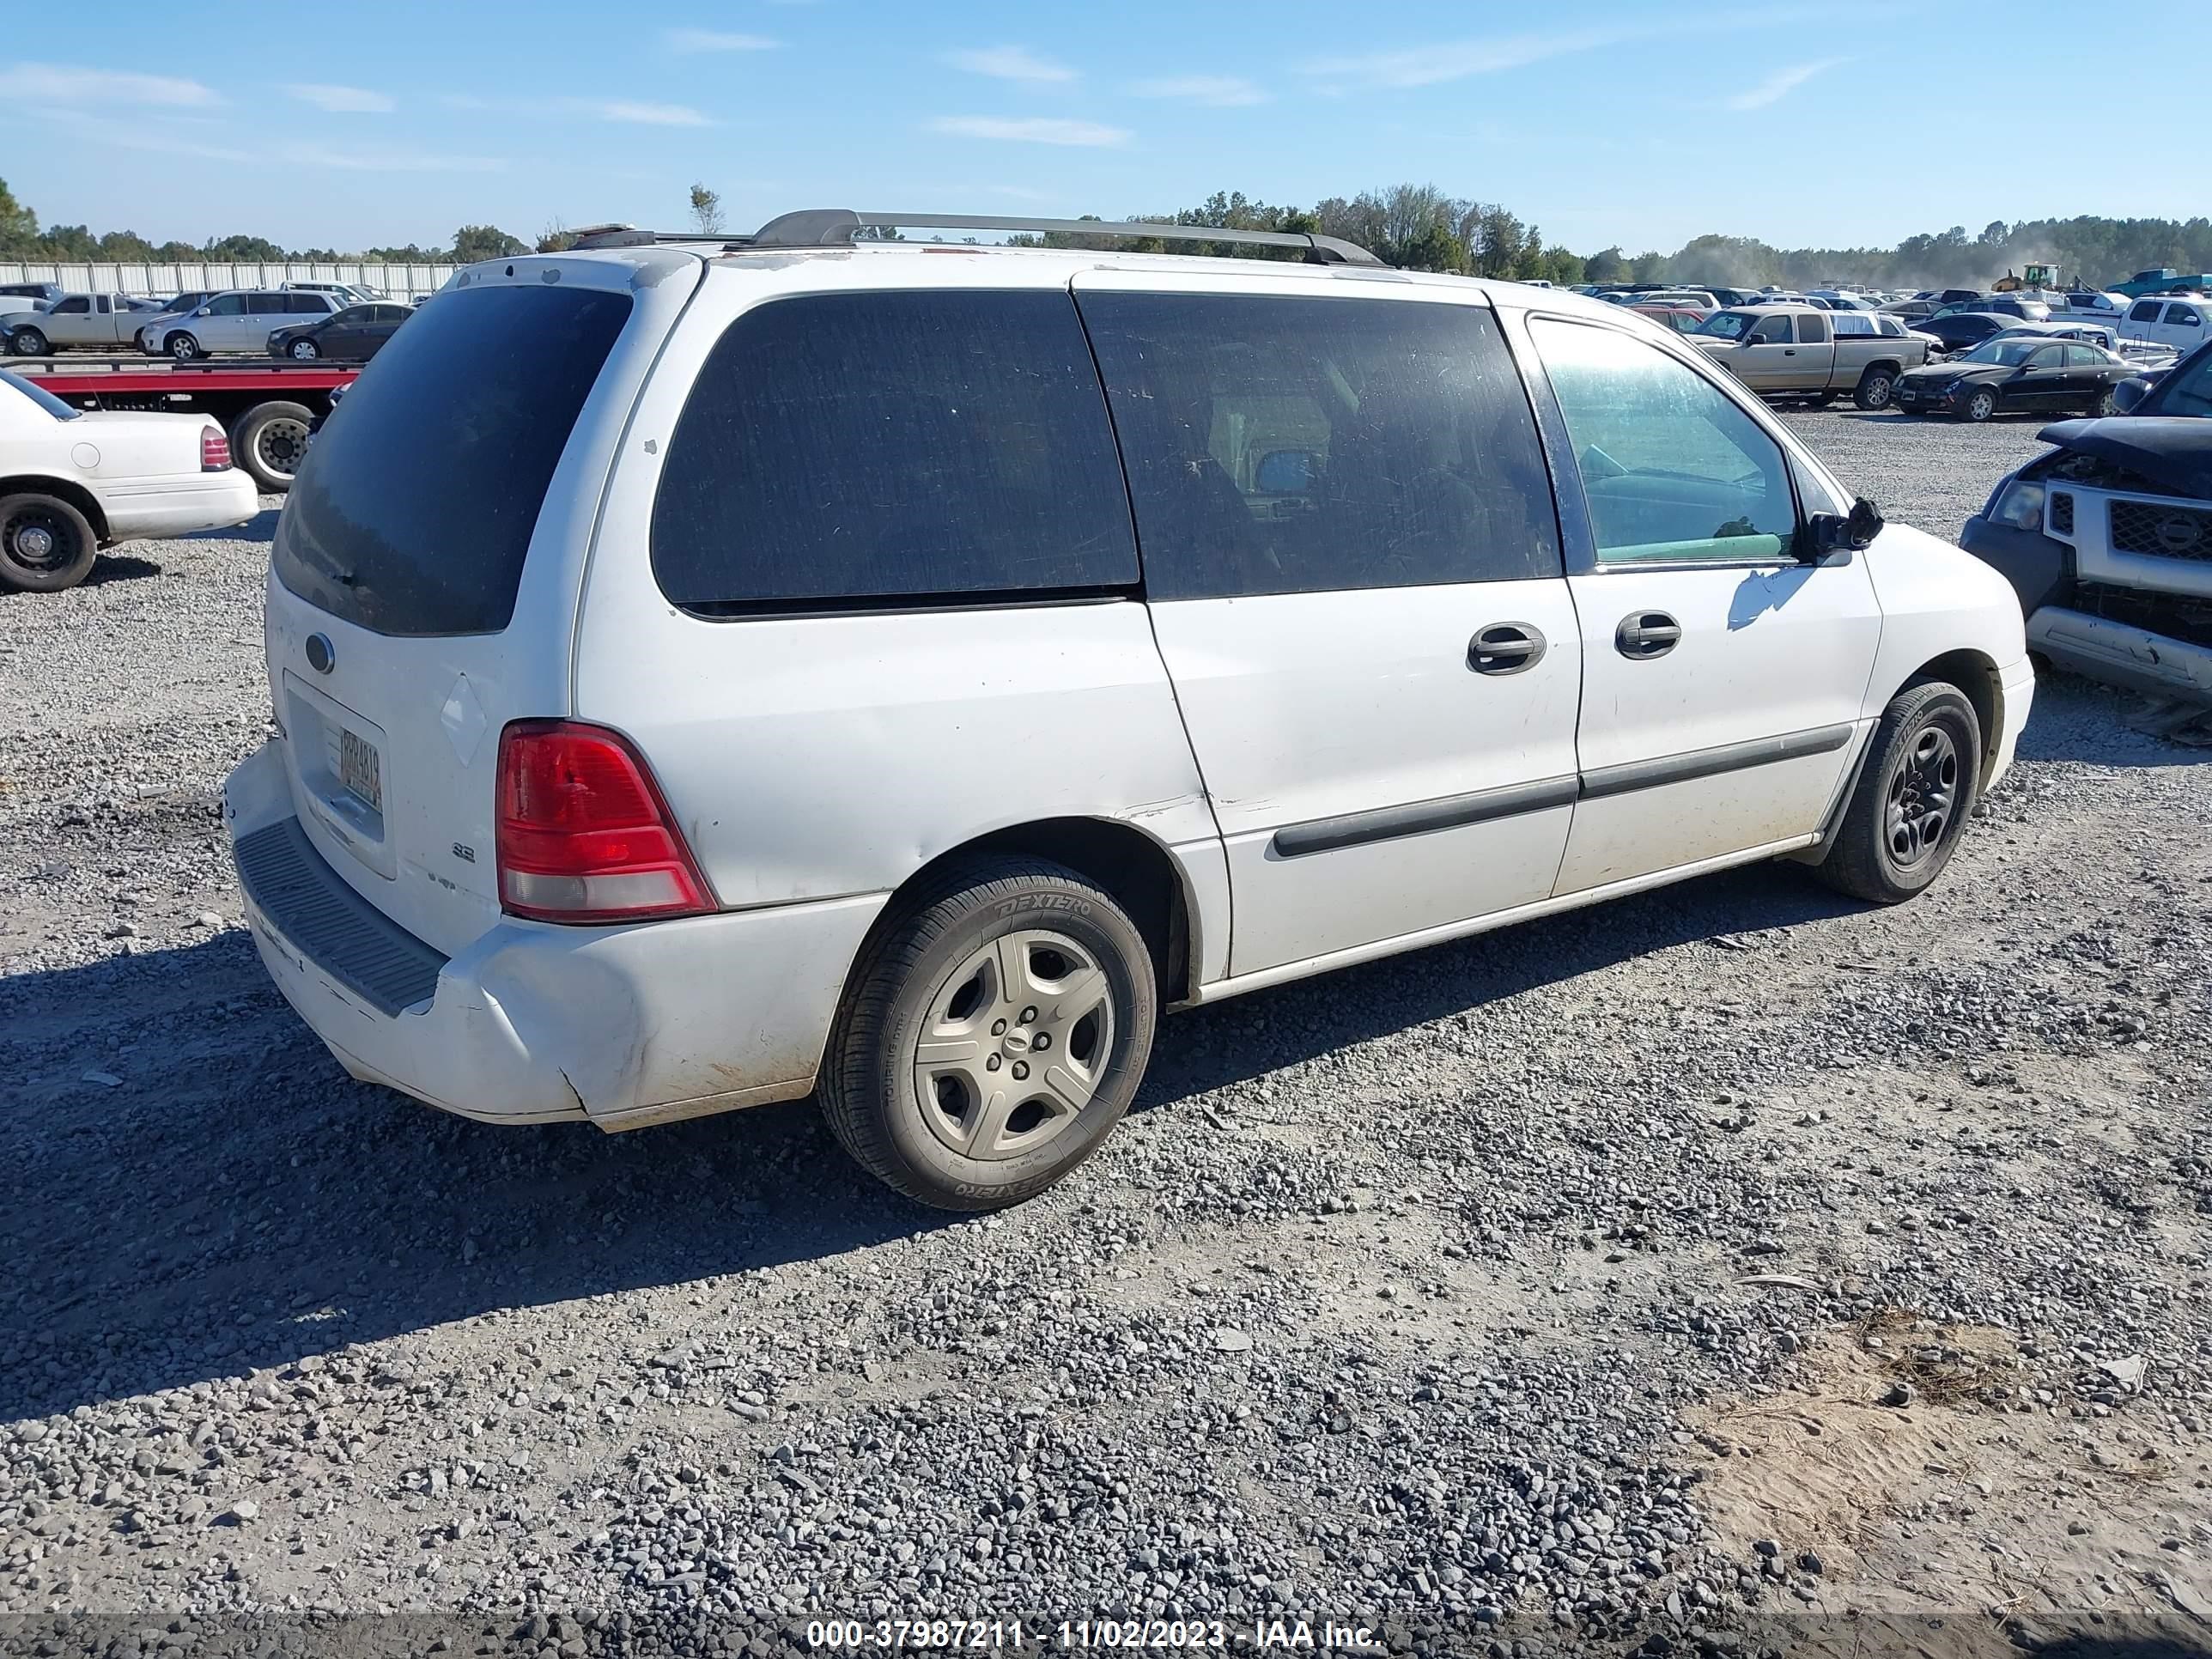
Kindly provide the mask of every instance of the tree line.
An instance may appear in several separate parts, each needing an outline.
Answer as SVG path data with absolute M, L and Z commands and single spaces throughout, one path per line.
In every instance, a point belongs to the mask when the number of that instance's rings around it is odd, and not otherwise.
M 2057 265 L 2063 277 L 2098 284 L 2122 279 L 2138 270 L 2169 266 L 2188 273 L 2212 270 L 2212 220 L 2097 217 L 1990 222 L 1975 235 L 1960 227 L 1907 237 L 1893 247 L 1780 248 L 1754 238 L 1705 234 L 1672 252 L 1629 252 L 1618 244 L 1583 255 L 1552 242 L 1502 204 L 1449 195 L 1432 185 L 1403 184 L 1300 206 L 1267 204 L 1236 191 L 1217 191 L 1195 208 L 1131 216 L 1139 221 L 1204 228 L 1321 233 L 1357 242 L 1397 267 L 1553 283 L 1643 282 L 1807 287 L 1839 281 L 1880 286 L 1978 286 L 2031 262 Z M 155 244 L 127 229 L 94 234 L 86 225 L 46 226 L 0 182 L 0 258 L 142 263 L 287 259 L 458 264 L 568 247 L 574 237 L 557 219 L 531 242 L 490 224 L 460 226 L 448 246 L 378 246 L 343 253 L 330 248 L 286 249 L 264 237 L 240 235 Z M 720 198 L 702 183 L 690 188 L 690 217 L 703 234 L 724 232 Z M 1271 251 L 1232 243 L 1176 242 L 1173 250 L 1266 258 Z M 1012 240 L 1078 246 L 1091 240 L 1075 233 Z M 1100 238 L 1099 246 L 1129 246 Z

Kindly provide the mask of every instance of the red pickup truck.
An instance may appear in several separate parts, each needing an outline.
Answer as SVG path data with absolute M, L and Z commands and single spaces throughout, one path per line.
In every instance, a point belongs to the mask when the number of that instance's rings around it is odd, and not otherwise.
M 80 409 L 204 413 L 217 420 L 228 434 L 231 454 L 264 491 L 287 491 L 306 451 L 310 426 L 331 410 L 331 393 L 357 378 L 359 368 L 218 362 L 174 364 L 141 358 L 118 359 L 7 359 L 3 368 Z

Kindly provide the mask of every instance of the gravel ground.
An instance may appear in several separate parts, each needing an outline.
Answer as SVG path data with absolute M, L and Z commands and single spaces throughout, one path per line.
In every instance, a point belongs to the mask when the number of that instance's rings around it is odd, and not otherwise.
M 269 988 L 243 931 L 216 813 L 220 778 L 264 731 L 258 602 L 274 512 L 238 532 L 141 546 L 71 594 L 0 601 L 7 745 L 0 766 L 0 1163 L 10 1170 L 0 1241 L 0 1646 L 155 1653 L 247 1631 L 292 1651 L 374 1631 L 366 1650 L 581 1652 L 803 1642 L 807 1617 L 1198 1617 L 1249 1643 L 1257 1620 L 1364 1623 L 1426 1650 L 1963 1650 L 2135 1630 L 2212 1642 L 2212 1317 L 2207 1317 L 2212 763 L 2124 726 L 2120 700 L 2077 682 L 2045 683 L 2017 766 L 1932 894 L 1897 911 L 1856 908 L 1783 866 L 1751 868 L 1170 1019 L 1138 1109 L 1104 1152 L 1061 1188 L 1008 1215 L 958 1221 L 905 1206 L 853 1171 L 803 1103 L 607 1139 L 587 1128 L 485 1129 L 349 1081 Z M 1790 419 L 1893 517 L 1953 536 L 2034 432 L 1821 412 Z

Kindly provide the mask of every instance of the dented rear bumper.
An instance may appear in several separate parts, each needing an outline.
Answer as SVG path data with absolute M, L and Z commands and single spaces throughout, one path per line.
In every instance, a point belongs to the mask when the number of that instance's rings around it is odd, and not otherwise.
M 811 1091 L 849 964 L 883 901 L 875 896 L 604 928 L 556 927 L 505 917 L 448 960 L 398 930 L 288 825 L 295 823 L 282 755 L 272 743 L 241 763 L 225 785 L 225 811 L 256 945 L 278 989 L 350 1073 L 477 1121 L 518 1124 L 574 1121 L 616 1130 L 803 1096 Z

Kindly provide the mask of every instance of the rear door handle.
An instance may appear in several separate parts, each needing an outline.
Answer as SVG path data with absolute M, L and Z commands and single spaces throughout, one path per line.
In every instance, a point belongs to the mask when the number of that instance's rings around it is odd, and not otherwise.
M 1672 651 L 1681 638 L 1681 629 L 1676 619 L 1664 611 L 1651 611 L 1632 613 L 1622 621 L 1616 632 L 1616 647 L 1621 654 L 1632 659 L 1649 659 L 1662 656 Z
M 1523 672 L 1535 665 L 1544 655 L 1547 646 L 1543 634 L 1531 623 L 1508 622 L 1486 626 L 1474 635 L 1468 647 L 1468 665 L 1476 672 L 1492 676 L 1503 676 Z

